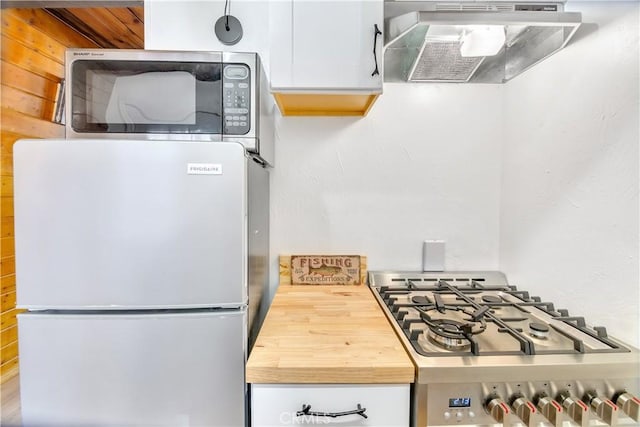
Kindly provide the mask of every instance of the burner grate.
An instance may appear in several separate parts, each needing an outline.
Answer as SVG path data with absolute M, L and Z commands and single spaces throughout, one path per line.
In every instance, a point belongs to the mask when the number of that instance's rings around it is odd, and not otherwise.
M 557 310 L 553 305 L 505 283 L 498 283 L 474 276 L 458 277 L 445 273 L 441 276 L 392 278 L 380 287 L 373 287 L 417 353 L 424 356 L 497 355 L 572 354 L 607 352 L 629 352 L 630 350 L 609 339 L 604 328 L 589 328 L 582 317 L 569 317 L 567 310 Z M 499 347 L 501 343 L 505 343 L 504 348 Z M 487 339 L 487 332 L 492 340 Z

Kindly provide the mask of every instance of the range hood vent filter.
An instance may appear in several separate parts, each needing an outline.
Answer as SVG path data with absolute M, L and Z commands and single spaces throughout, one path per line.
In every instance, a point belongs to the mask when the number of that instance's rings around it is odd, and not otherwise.
M 420 82 L 438 81 L 461 82 L 466 82 L 471 78 L 483 61 L 485 57 L 463 57 L 460 53 L 460 44 L 457 42 L 446 42 L 442 41 L 425 43 L 423 49 L 416 62 L 414 67 L 409 76 L 409 81 Z
M 478 2 L 444 3 L 405 0 L 385 2 L 384 82 L 445 82 L 468 83 L 504 83 L 565 47 L 581 23 L 581 14 L 577 12 L 564 12 L 563 4 L 506 2 L 502 4 Z M 482 40 L 477 34 L 478 29 L 498 28 L 504 31 L 502 38 L 504 44 L 495 46 L 497 50 L 478 49 L 482 56 L 468 56 L 468 51 L 460 52 L 463 45 L 471 38 L 489 46 L 490 39 Z

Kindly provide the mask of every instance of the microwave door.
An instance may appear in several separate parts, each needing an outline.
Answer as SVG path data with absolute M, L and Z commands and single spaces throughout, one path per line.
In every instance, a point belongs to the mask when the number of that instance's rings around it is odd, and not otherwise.
M 119 76 L 115 78 L 104 115 L 106 123 L 143 124 L 149 125 L 158 124 L 180 124 L 193 125 L 196 121 L 196 79 L 192 74 L 184 71 L 174 71 L 170 72 L 152 72 L 128 76 Z
M 71 93 L 71 114 L 67 128 L 67 137 L 97 136 L 106 137 L 110 135 L 117 136 L 158 134 L 164 135 L 173 134 L 188 136 L 195 135 L 221 135 L 223 131 L 222 118 L 222 64 L 167 61 L 89 60 L 76 60 L 70 65 L 72 78 Z

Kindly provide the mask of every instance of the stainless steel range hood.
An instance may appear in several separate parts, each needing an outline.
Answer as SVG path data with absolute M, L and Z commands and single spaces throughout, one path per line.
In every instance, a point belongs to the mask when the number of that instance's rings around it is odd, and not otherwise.
M 486 2 L 472 1 L 460 2 L 406 1 L 385 1 L 385 26 L 384 81 L 482 83 L 504 83 L 566 46 L 581 23 L 581 14 L 577 12 L 564 12 L 564 2 L 515 1 L 500 1 Z

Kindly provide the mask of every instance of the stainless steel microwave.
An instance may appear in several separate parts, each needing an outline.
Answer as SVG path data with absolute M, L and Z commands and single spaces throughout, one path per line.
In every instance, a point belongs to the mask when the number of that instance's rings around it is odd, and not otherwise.
M 66 54 L 66 138 L 167 139 L 225 141 L 240 142 L 264 163 L 273 165 L 273 117 L 275 105 L 268 91 L 268 84 L 258 55 L 254 53 L 205 52 L 91 49 L 69 49 Z

